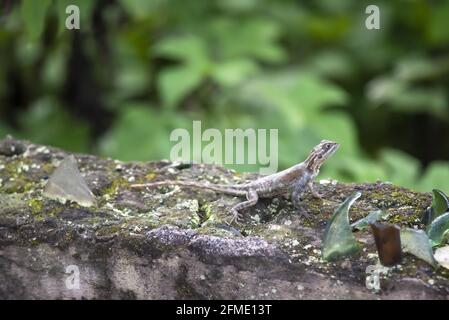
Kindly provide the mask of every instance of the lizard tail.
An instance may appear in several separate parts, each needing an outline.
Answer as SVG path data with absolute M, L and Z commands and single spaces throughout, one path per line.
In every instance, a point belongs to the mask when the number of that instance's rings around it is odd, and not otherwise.
M 158 182 L 149 183 L 143 184 L 137 184 L 131 185 L 131 188 L 155 188 L 161 186 L 173 186 L 175 185 L 185 187 L 197 188 L 202 189 L 206 189 L 222 193 L 227 194 L 238 196 L 246 196 L 247 192 L 245 190 L 241 190 L 234 188 L 234 186 L 217 185 L 204 183 L 199 183 L 191 181 L 160 181 Z

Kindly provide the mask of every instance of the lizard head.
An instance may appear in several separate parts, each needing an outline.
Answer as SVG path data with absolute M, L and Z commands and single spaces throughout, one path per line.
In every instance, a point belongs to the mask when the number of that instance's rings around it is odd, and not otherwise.
M 325 161 L 335 153 L 339 146 L 339 144 L 333 141 L 327 140 L 323 140 L 316 146 L 315 146 L 308 157 L 305 162 L 308 168 L 314 171 L 318 170 Z

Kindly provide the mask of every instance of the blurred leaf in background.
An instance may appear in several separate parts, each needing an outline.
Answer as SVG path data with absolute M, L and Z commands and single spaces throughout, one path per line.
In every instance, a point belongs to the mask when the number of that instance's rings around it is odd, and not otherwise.
M 425 191 L 437 188 L 449 191 L 449 55 L 448 46 L 449 2 L 431 2 L 423 0 L 377 1 L 381 14 L 381 29 L 372 31 L 365 29 L 367 1 L 342 0 L 338 1 L 324 0 L 300 3 L 293 0 L 213 0 L 209 1 L 139 0 L 102 1 L 80 0 L 0 0 L 0 121 L 0 136 L 11 133 L 19 137 L 76 151 L 97 153 L 125 160 L 154 160 L 169 157 L 171 146 L 169 135 L 174 128 L 185 128 L 191 131 L 193 120 L 202 120 L 203 130 L 216 127 L 223 133 L 226 128 L 279 129 L 279 170 L 303 160 L 311 148 L 322 139 L 333 139 L 342 144 L 340 150 L 323 169 L 321 176 L 346 181 L 360 182 L 382 180 Z M 65 29 L 66 6 L 76 4 L 81 12 L 80 30 Z M 238 171 L 257 170 L 258 165 L 228 165 Z

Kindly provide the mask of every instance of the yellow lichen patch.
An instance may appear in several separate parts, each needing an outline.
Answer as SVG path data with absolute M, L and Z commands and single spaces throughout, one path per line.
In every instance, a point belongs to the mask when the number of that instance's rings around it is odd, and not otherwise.
M 150 173 L 145 176 L 145 180 L 150 181 L 154 180 L 157 176 L 157 174 L 153 172 L 151 173 Z

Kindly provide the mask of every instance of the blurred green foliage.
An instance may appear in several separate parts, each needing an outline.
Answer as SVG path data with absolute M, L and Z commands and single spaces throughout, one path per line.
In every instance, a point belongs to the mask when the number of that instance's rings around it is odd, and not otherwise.
M 0 137 L 8 133 L 40 143 L 50 144 L 76 151 L 93 152 L 126 160 L 144 160 L 168 158 L 171 146 L 169 135 L 174 128 L 191 128 L 193 120 L 202 120 L 203 128 L 279 128 L 279 163 L 281 169 L 301 161 L 317 142 L 324 138 L 339 141 L 342 147 L 324 169 L 322 175 L 344 181 L 364 182 L 382 180 L 425 191 L 435 188 L 449 191 L 449 105 L 449 2 L 420 0 L 376 1 L 381 13 L 381 30 L 365 29 L 366 6 L 372 2 L 351 0 L 327 1 L 213 0 L 209 1 L 139 0 L 92 1 L 88 0 L 0 0 Z M 69 4 L 79 5 L 81 13 L 81 30 L 65 30 L 66 8 Z M 257 169 L 253 166 L 232 166 L 241 171 Z

